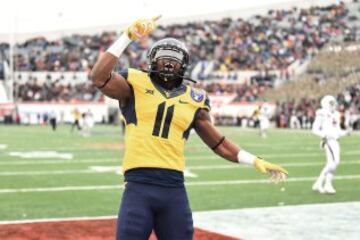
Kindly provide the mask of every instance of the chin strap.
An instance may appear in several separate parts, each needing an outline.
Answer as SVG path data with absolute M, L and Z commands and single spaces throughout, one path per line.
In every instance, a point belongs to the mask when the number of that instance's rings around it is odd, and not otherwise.
M 192 79 L 192 78 L 186 76 L 182 76 L 178 74 L 175 73 L 174 75 L 177 77 L 179 77 L 185 80 L 195 83 L 197 83 L 197 81 Z M 159 71 L 154 70 L 150 70 L 140 69 L 141 71 L 149 74 L 150 73 L 157 73 L 165 75 L 166 73 Z

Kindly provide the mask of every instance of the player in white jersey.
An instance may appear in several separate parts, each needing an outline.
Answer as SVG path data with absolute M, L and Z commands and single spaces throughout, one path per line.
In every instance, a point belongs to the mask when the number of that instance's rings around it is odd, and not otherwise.
M 327 161 L 325 166 L 322 170 L 318 178 L 314 184 L 312 188 L 315 191 L 322 193 L 335 194 L 336 192 L 332 184 L 332 180 L 337 167 L 340 161 L 340 148 L 339 144 L 337 140 L 341 137 L 350 134 L 350 131 L 340 129 L 340 114 L 337 110 L 336 112 L 337 104 L 336 100 L 333 96 L 327 95 L 322 98 L 321 103 L 321 108 L 317 110 L 315 120 L 312 129 L 313 133 L 321 138 L 321 147 L 325 150 L 326 156 Z
M 93 114 L 89 108 L 88 111 L 82 114 L 82 124 L 83 122 L 82 135 L 85 137 L 90 137 L 91 133 L 91 129 L 93 128 L 95 123 L 94 121 Z
M 264 103 L 261 107 L 259 113 L 259 120 L 260 134 L 262 138 L 266 138 L 267 136 L 267 131 L 269 127 L 270 124 L 269 119 L 269 105 L 266 103 Z

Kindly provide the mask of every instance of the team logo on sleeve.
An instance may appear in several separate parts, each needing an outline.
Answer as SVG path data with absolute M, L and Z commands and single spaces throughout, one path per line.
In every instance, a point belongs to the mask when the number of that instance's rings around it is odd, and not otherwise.
M 191 89 L 191 90 L 190 94 L 192 99 L 197 102 L 201 102 L 204 98 L 205 94 L 204 95 L 203 91 L 195 89 Z

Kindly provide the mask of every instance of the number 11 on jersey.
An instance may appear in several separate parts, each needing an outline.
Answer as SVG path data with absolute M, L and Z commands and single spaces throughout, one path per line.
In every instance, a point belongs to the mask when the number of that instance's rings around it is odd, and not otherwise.
M 162 102 L 162 103 L 158 105 L 157 112 L 156 116 L 153 130 L 152 135 L 158 137 L 160 134 L 160 129 L 164 113 L 165 107 L 166 102 Z M 167 107 L 166 115 L 162 130 L 161 137 L 167 139 L 169 134 L 170 126 L 173 117 L 174 111 L 174 105 L 170 105 L 172 106 Z

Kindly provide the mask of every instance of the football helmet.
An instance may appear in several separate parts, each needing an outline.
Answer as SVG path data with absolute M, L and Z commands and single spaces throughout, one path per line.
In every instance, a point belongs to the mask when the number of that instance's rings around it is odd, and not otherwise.
M 187 68 L 189 64 L 189 53 L 184 43 L 176 39 L 172 38 L 165 38 L 154 43 L 150 50 L 148 54 L 149 64 L 149 74 L 151 79 L 161 86 L 169 90 L 178 87 L 182 82 Z
M 336 99 L 332 96 L 331 95 L 328 95 L 324 96 L 321 100 L 321 107 L 325 110 L 332 112 L 334 112 L 335 111 L 337 107 L 337 103 Z

